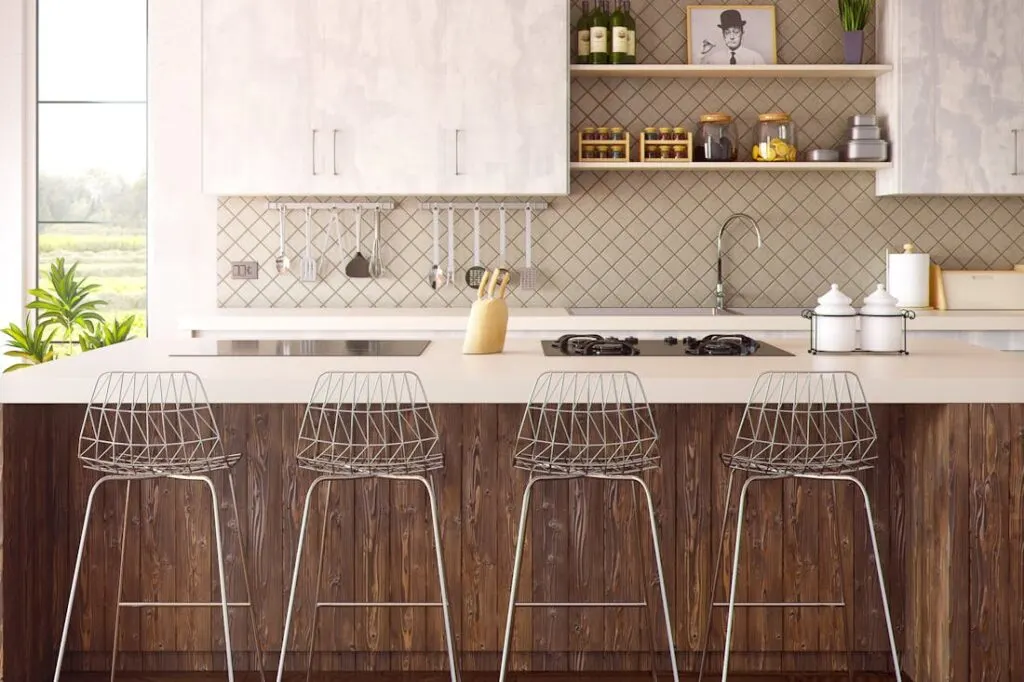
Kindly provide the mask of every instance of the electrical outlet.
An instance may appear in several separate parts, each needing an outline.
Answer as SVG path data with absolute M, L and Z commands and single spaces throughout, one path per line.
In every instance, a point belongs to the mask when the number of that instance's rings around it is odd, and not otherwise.
M 258 279 L 258 263 L 255 261 L 241 261 L 237 262 L 232 262 L 231 279 L 236 280 L 254 280 Z

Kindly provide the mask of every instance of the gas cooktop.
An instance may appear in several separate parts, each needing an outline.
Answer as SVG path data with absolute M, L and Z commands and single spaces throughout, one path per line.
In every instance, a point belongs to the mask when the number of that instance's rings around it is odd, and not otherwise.
M 793 354 L 775 346 L 740 334 L 716 334 L 699 338 L 689 337 L 679 338 L 670 336 L 660 340 L 640 340 L 634 337 L 617 338 L 591 334 L 566 334 L 555 340 L 542 341 L 544 355 L 549 356 L 639 356 L 662 357 L 737 356 L 779 357 L 793 356 Z

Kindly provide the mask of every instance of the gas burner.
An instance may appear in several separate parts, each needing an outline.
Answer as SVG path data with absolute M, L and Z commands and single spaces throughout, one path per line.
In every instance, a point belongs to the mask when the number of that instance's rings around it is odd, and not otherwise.
M 758 341 L 741 334 L 716 334 L 706 336 L 700 339 L 689 337 L 683 339 L 684 352 L 689 355 L 716 356 L 747 356 L 755 354 L 761 346 Z
M 615 337 L 605 337 L 595 334 L 565 334 L 550 345 L 564 355 L 615 355 L 628 356 L 639 355 L 639 351 L 636 347 L 639 340 L 631 336 L 621 340 Z

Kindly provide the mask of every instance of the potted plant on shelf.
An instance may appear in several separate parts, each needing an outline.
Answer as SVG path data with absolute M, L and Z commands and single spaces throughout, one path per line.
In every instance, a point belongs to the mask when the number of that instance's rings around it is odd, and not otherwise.
M 864 30 L 875 0 L 838 0 L 838 6 L 841 20 L 844 31 L 843 42 L 844 62 L 848 64 L 860 64 L 863 58 L 864 36 Z
M 63 355 L 71 355 L 75 350 L 86 351 L 130 340 L 136 316 L 130 315 L 122 320 L 115 318 L 108 323 L 98 311 L 105 302 L 94 297 L 98 285 L 87 283 L 86 278 L 77 275 L 77 263 L 66 269 L 64 258 L 58 258 L 51 265 L 47 275 L 47 286 L 30 290 L 33 299 L 26 307 L 37 312 L 37 320 L 34 324 L 30 316 L 26 317 L 24 328 L 12 323 L 0 332 L 8 338 L 6 344 L 10 349 L 3 354 L 18 361 L 3 371 L 7 372 L 48 362 L 60 356 L 58 344 L 63 348 Z M 61 341 L 55 340 L 59 332 Z

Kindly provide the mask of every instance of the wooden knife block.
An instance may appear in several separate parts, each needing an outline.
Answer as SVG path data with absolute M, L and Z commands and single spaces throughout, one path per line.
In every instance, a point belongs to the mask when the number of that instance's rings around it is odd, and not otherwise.
M 503 352 L 507 331 L 509 311 L 506 301 L 502 298 L 476 300 L 472 305 L 463 348 L 463 354 L 496 354 Z

